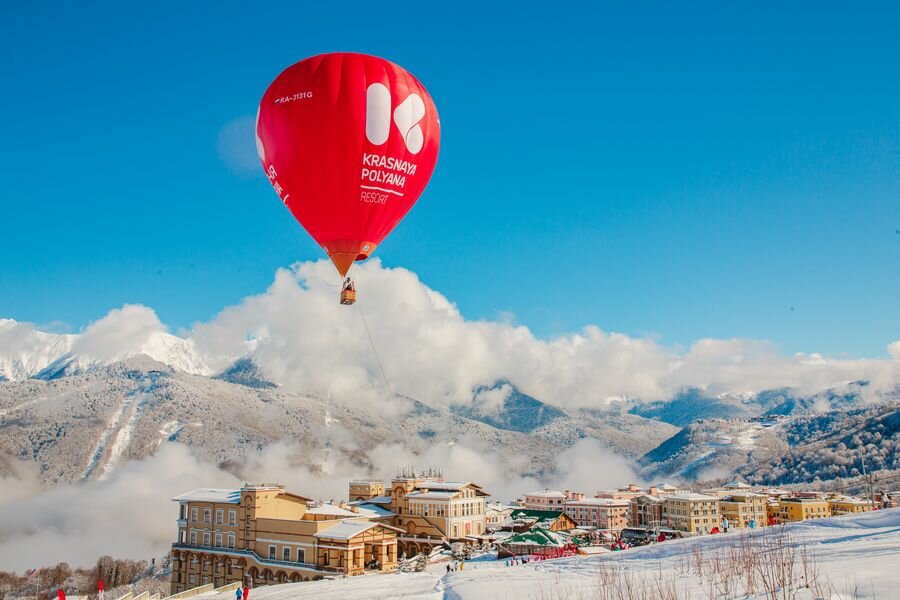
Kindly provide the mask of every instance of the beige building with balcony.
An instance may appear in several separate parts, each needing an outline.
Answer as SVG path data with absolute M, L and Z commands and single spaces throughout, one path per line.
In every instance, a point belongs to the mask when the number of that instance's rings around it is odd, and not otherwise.
M 171 590 L 176 593 L 205 584 L 220 586 L 237 581 L 252 587 L 270 584 L 318 579 L 329 574 L 358 575 L 369 569 L 387 571 L 396 569 L 398 528 L 374 521 L 351 510 L 329 505 L 311 507 L 309 499 L 286 491 L 279 485 L 246 485 L 239 489 L 201 488 L 173 498 L 179 504 L 178 535 L 171 552 L 172 563 Z
M 488 495 L 478 484 L 471 482 L 448 482 L 435 478 L 436 472 L 419 473 L 408 471 L 391 480 L 387 495 L 367 499 L 366 504 L 379 506 L 393 514 L 392 524 L 403 530 L 398 539 L 400 553 L 410 556 L 423 552 L 429 552 L 436 546 L 454 542 L 475 543 L 481 541 L 476 537 L 486 532 L 486 512 L 485 499 Z M 353 499 L 354 482 L 350 483 L 350 491 Z
M 522 507 L 531 510 L 553 510 L 561 512 L 564 510 L 564 502 L 569 499 L 567 494 L 563 492 L 549 489 L 544 489 L 525 494 Z
M 629 525 L 630 502 L 626 499 L 608 498 L 585 498 L 577 500 L 567 500 L 564 505 L 564 512 L 580 526 L 589 526 L 605 530 L 620 531 Z
M 769 499 L 766 495 L 747 492 L 745 493 L 736 493 L 719 498 L 719 511 L 724 523 L 724 519 L 727 519 L 729 529 L 752 528 L 766 527 L 768 523 L 767 512 L 767 506 Z
M 712 529 L 720 526 L 719 501 L 717 497 L 683 491 L 664 497 L 662 507 L 662 523 L 667 527 L 693 534 L 708 534 Z
M 866 500 L 844 496 L 835 496 L 827 499 L 827 503 L 830 516 L 836 516 L 868 512 L 871 508 L 869 504 Z

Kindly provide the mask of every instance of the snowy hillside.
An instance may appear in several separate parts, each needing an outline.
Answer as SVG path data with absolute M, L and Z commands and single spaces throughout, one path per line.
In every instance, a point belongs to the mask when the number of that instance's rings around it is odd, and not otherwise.
M 446 563 L 433 563 L 424 573 L 373 575 L 329 581 L 289 584 L 254 589 L 251 597 L 260 600 L 283 600 L 299 598 L 322 600 L 382 599 L 449 600 L 560 600 L 572 598 L 675 600 L 718 598 L 794 598 L 798 600 L 879 599 L 895 598 L 900 581 L 900 508 L 867 514 L 808 521 L 787 526 L 753 531 L 752 538 L 736 533 L 679 540 L 619 552 L 546 561 L 506 567 L 504 561 L 478 560 L 467 563 L 464 570 L 446 573 Z M 230 600 L 232 593 L 203 596 L 212 600 Z M 767 596 L 769 587 L 782 590 L 777 596 Z M 747 581 L 754 582 L 756 588 L 748 592 Z

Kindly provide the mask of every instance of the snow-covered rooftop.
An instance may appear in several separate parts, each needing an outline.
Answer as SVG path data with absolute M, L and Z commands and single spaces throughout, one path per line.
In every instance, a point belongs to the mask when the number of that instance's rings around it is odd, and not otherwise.
M 458 491 L 446 491 L 442 490 L 436 491 L 421 491 L 417 490 L 407 494 L 407 498 L 411 500 L 416 499 L 448 499 L 458 494 Z
M 206 488 L 199 488 L 172 498 L 173 501 L 184 502 L 206 502 L 219 503 L 240 504 L 240 489 Z
M 736 489 L 749 489 L 751 486 L 745 483 L 736 480 L 725 484 L 721 487 L 727 488 Z
M 568 505 L 576 506 L 580 505 L 607 506 L 630 506 L 629 500 L 608 498 L 585 498 L 580 500 L 569 500 L 564 503 Z
M 676 499 L 684 500 L 707 501 L 712 501 L 719 499 L 716 497 L 698 493 L 688 492 L 680 492 L 669 497 Z
M 368 502 L 378 504 L 390 504 L 391 500 L 392 500 L 390 496 L 376 496 L 365 501 Z
M 307 510 L 307 514 L 331 515 L 340 516 L 357 517 L 359 514 L 352 511 L 329 503 L 325 503 L 318 506 L 312 507 Z
M 564 493 L 556 490 L 545 489 L 543 490 L 528 493 L 525 495 L 529 497 L 552 498 L 564 498 L 566 497 Z
M 355 503 L 359 510 L 358 515 L 373 518 L 379 518 L 396 516 L 394 515 L 396 514 L 380 505 L 363 501 L 363 502 Z
M 315 533 L 314 536 L 320 538 L 348 540 L 361 533 L 369 529 L 378 526 L 400 532 L 404 530 L 381 523 L 363 520 L 343 520 L 338 524 L 325 530 Z

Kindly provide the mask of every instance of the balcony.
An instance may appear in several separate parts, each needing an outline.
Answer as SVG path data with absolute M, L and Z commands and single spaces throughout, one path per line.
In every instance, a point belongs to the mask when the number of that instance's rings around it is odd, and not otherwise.
M 177 520 L 177 526 L 181 528 L 186 528 L 188 524 L 188 522 L 187 518 L 182 518 Z

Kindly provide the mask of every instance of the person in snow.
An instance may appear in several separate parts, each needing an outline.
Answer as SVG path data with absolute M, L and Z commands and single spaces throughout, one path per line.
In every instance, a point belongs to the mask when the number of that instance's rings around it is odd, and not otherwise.
M 446 567 L 447 574 L 448 573 L 450 573 L 451 569 L 449 562 Z
M 248 600 L 249 596 L 250 590 L 248 586 L 244 586 L 243 589 L 243 600 Z
M 242 587 L 238 586 L 235 591 L 235 596 L 236 600 L 242 600 L 243 598 L 243 592 Z

